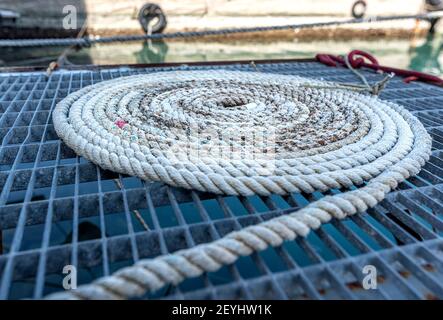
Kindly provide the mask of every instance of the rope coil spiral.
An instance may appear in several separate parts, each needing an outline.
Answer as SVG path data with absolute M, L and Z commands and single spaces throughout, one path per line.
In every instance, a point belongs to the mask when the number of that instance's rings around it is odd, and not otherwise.
M 233 232 L 218 240 L 152 259 L 144 260 L 77 289 L 48 296 L 54 299 L 119 299 L 143 295 L 147 291 L 154 291 L 167 284 L 177 284 L 187 278 L 194 277 L 232 263 L 238 258 L 300 236 L 306 236 L 308 232 L 333 218 L 341 219 L 374 206 L 402 181 L 417 173 L 429 158 L 431 151 L 431 138 L 421 123 L 401 106 L 381 100 L 373 96 L 344 89 L 331 83 L 299 77 L 260 73 L 225 71 L 177 71 L 119 78 L 86 87 L 72 94 L 59 103 L 53 113 L 54 128 L 61 139 L 77 153 L 103 168 L 153 181 L 162 181 L 172 186 L 220 194 L 248 196 L 254 194 L 259 195 L 324 192 L 332 189 L 353 188 L 353 190 L 324 197 L 294 212 Z

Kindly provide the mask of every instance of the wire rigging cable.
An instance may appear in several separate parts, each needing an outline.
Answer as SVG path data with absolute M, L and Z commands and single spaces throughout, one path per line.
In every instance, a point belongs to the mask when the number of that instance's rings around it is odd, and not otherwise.
M 218 240 L 166 255 L 140 261 L 113 274 L 71 291 L 54 294 L 50 298 L 97 299 L 120 299 L 143 295 L 147 291 L 154 291 L 167 284 L 177 284 L 184 280 L 235 262 L 238 258 L 307 234 L 333 218 L 342 219 L 373 207 L 401 182 L 418 172 L 430 157 L 432 140 L 421 123 L 401 106 L 380 100 L 375 96 L 333 83 L 292 76 L 250 72 L 212 71 L 166 72 L 120 78 L 86 87 L 70 95 L 59 103 L 53 113 L 54 128 L 61 139 L 77 153 L 106 169 L 136 176 L 151 181 L 162 181 L 173 186 L 219 194 L 238 195 L 259 195 L 324 192 L 331 193 L 297 211 L 231 233 Z M 331 191 L 338 189 L 348 190 L 337 194 Z
M 192 37 L 216 36 L 240 33 L 272 31 L 308 28 L 332 26 L 363 23 L 373 23 L 387 21 L 405 20 L 409 19 L 428 20 L 434 18 L 438 18 L 443 16 L 443 11 L 435 11 L 427 13 L 415 15 L 387 16 L 378 16 L 363 18 L 355 18 L 351 19 L 309 23 L 294 24 L 275 26 L 232 28 L 212 30 L 182 32 L 147 34 L 127 35 L 106 37 L 88 38 L 84 37 L 79 39 L 73 38 L 32 39 L 15 39 L 11 40 L 7 39 L 0 40 L 0 47 L 25 47 L 48 46 L 69 46 L 74 45 L 82 47 L 88 47 L 94 44 L 99 43 L 124 42 L 129 41 L 137 41 L 151 39 L 191 38 Z

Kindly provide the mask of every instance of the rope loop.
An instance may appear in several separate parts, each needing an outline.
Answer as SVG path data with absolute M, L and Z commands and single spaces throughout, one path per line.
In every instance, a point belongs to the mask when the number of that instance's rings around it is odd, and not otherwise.
M 361 68 L 368 68 L 380 73 L 386 73 L 404 77 L 404 82 L 409 83 L 412 81 L 421 81 L 440 86 L 443 86 L 443 79 L 440 78 L 434 75 L 412 70 L 408 70 L 386 66 L 383 66 L 378 63 L 377 59 L 368 53 L 360 50 L 354 50 L 345 56 L 337 56 L 329 54 L 317 54 L 315 57 L 317 61 L 330 67 L 345 66 L 353 70 Z M 369 62 L 365 62 L 366 58 Z
M 370 54 L 364 51 L 358 50 L 352 50 L 347 56 L 350 63 L 353 68 L 358 68 L 362 67 L 365 62 L 364 58 L 366 58 L 371 63 L 373 67 L 379 67 L 379 64 L 376 58 Z

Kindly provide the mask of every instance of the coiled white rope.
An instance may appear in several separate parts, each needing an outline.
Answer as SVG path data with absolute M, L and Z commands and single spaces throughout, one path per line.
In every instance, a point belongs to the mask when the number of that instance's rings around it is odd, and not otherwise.
M 260 195 L 323 192 L 333 189 L 357 187 L 353 190 L 320 199 L 295 212 L 233 232 L 218 240 L 152 259 L 142 260 L 133 265 L 78 289 L 55 294 L 49 297 L 56 299 L 119 299 L 143 295 L 147 291 L 154 291 L 167 284 L 177 284 L 187 278 L 194 277 L 232 263 L 238 258 L 307 234 L 332 218 L 341 219 L 374 206 L 402 181 L 417 173 L 429 158 L 431 150 L 431 139 L 422 124 L 401 106 L 367 95 L 341 89 L 335 84 L 298 77 L 258 73 L 223 71 L 187 71 L 158 73 L 120 78 L 84 88 L 72 94 L 58 104 L 53 114 L 55 130 L 67 145 L 80 154 L 103 168 L 153 181 L 162 181 L 173 186 L 228 195 Z

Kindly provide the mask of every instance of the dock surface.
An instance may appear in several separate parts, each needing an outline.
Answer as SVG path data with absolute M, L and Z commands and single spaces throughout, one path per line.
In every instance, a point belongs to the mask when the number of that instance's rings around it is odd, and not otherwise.
M 87 283 L 146 257 L 153 257 L 214 240 L 231 231 L 266 220 L 307 204 L 320 195 L 293 194 L 289 196 L 253 197 L 214 196 L 172 188 L 160 183 L 151 183 L 103 170 L 76 154 L 59 140 L 52 123 L 51 113 L 57 102 L 82 87 L 121 76 L 170 70 L 225 69 L 297 75 L 340 82 L 359 82 L 358 78 L 346 68 L 331 68 L 312 61 L 256 61 L 254 66 L 248 62 L 183 64 L 156 66 L 99 67 L 56 71 L 48 78 L 44 72 L 36 71 L 0 73 L 0 240 L 0 299 L 27 298 L 41 298 L 50 293 L 62 290 L 63 270 L 64 265 L 74 265 L 78 270 L 79 284 Z M 381 94 L 381 98 L 401 104 L 415 115 L 425 126 L 433 139 L 432 157 L 419 174 L 403 183 L 383 201 L 368 212 L 343 220 L 334 220 L 304 238 L 241 259 L 232 265 L 194 279 L 190 279 L 178 286 L 166 287 L 148 298 L 191 299 L 428 299 L 443 299 L 443 88 L 416 82 L 406 84 L 396 76 Z M 378 290 L 364 290 L 361 285 L 365 265 L 374 265 L 378 271 Z M 362 71 L 370 81 L 380 80 L 383 76 L 369 71 Z

